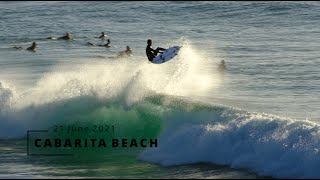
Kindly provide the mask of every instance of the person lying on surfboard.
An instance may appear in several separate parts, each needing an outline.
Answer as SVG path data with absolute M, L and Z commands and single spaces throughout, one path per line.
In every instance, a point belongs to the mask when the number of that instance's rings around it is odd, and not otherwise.
M 33 45 L 27 48 L 26 49 L 26 50 L 35 52 L 36 48 L 36 42 L 34 42 L 31 44 Z M 15 46 L 13 47 L 18 50 L 22 50 L 24 48 Z
M 106 44 L 96 45 L 94 43 L 88 42 L 87 43 L 88 46 L 97 46 L 104 47 L 108 48 L 111 47 L 110 42 L 111 44 L 110 39 L 108 39 Z
M 66 35 L 58 38 L 56 39 L 70 40 L 72 39 L 72 37 L 71 33 L 67 32 Z
M 163 51 L 167 49 L 165 49 L 160 47 L 157 47 L 157 49 L 153 49 L 151 46 L 152 44 L 152 40 L 150 39 L 147 40 L 146 54 L 148 58 L 149 61 L 151 61 L 156 57 L 159 52 L 159 51 Z
M 103 45 L 97 45 L 99 46 L 108 48 L 111 47 L 110 44 L 111 43 L 109 38 L 108 40 L 107 38 L 107 43 Z

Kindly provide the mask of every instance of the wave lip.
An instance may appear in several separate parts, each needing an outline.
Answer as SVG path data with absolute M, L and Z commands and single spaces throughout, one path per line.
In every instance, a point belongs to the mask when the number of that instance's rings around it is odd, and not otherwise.
M 166 166 L 196 163 L 212 163 L 222 165 L 227 165 L 236 168 L 246 169 L 253 171 L 262 176 L 272 176 L 278 178 L 320 178 L 320 155 L 319 151 L 320 143 L 320 136 L 319 125 L 315 123 L 307 121 L 297 121 L 267 114 L 240 112 L 233 110 L 223 110 L 220 115 L 206 116 L 211 118 L 211 123 L 195 123 L 194 119 L 192 124 L 185 114 L 182 123 L 172 128 L 168 128 L 160 135 L 158 148 L 148 149 L 140 154 L 139 159 L 150 162 Z M 204 116 L 200 116 L 198 120 L 203 121 Z M 174 121 L 172 118 L 168 121 Z

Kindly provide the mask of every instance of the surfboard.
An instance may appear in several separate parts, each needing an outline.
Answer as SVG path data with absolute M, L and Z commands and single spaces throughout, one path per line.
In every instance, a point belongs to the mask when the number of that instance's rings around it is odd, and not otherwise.
M 183 46 L 175 46 L 171 47 L 167 49 L 157 56 L 152 60 L 152 63 L 157 64 L 161 64 L 166 62 L 172 59 L 177 55 L 180 50 L 180 48 Z

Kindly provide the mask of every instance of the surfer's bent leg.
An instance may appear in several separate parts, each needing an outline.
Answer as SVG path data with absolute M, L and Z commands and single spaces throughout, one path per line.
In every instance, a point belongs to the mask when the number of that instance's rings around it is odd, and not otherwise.
M 159 52 L 158 47 L 154 52 L 154 56 L 158 56 L 157 55 Z

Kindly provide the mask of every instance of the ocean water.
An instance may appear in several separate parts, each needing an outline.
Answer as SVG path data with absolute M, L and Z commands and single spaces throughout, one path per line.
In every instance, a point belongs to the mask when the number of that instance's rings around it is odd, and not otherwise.
M 167 2 L 163 1 L 145 2 L 54 1 L 32 2 L 17 1 L 13 2 L 0 2 L 0 148 L 0 178 L 215 178 L 320 178 L 320 172 L 320 121 L 320 56 L 319 21 L 320 3 L 299 1 L 291 2 L 232 2 L 196 1 Z M 85 127 L 115 125 L 114 136 L 128 138 L 158 138 L 157 148 L 86 149 L 71 156 L 28 155 L 27 130 L 47 130 L 55 126 L 65 126 L 74 124 Z M 149 63 L 145 54 L 146 40 L 153 39 L 153 47 L 183 46 L 174 60 L 158 65 Z M 104 31 L 111 39 L 111 48 L 88 46 L 87 42 L 104 45 L 107 41 L 97 38 Z M 116 58 L 119 52 L 124 50 L 129 45 L 134 55 L 126 58 Z M 63 36 L 67 32 L 72 32 L 73 40 L 68 41 L 46 38 Z M 35 52 L 25 51 L 34 41 L 38 44 Z M 223 59 L 227 70 L 218 71 L 218 66 Z M 92 134 L 79 133 L 80 138 L 92 137 Z M 110 138 L 110 134 L 99 134 L 103 137 Z

